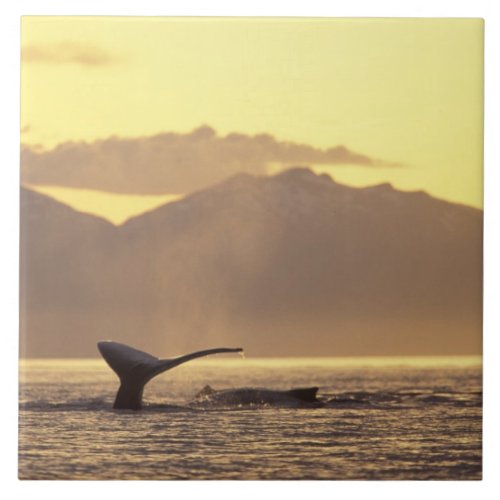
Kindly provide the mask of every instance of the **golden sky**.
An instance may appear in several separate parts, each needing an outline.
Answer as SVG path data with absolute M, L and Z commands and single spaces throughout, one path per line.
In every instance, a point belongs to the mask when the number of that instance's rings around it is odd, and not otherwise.
M 101 216 L 116 225 L 121 225 L 132 217 L 151 210 L 157 207 L 180 199 L 183 195 L 132 195 L 126 194 L 106 193 L 101 191 L 85 189 L 75 189 L 58 186 L 26 186 L 40 193 L 45 194 L 82 212 Z
M 478 19 L 235 19 L 79 17 L 23 17 L 22 24 L 23 57 L 21 99 L 22 142 L 49 149 L 61 142 L 102 139 L 112 136 L 141 137 L 167 131 L 186 132 L 207 123 L 223 135 L 235 131 L 247 134 L 270 133 L 279 140 L 303 143 L 324 149 L 341 144 L 359 153 L 404 165 L 400 168 L 369 168 L 361 166 L 316 167 L 330 173 L 339 182 L 360 186 L 388 181 L 403 190 L 423 189 L 440 198 L 482 207 L 483 72 L 483 21 Z

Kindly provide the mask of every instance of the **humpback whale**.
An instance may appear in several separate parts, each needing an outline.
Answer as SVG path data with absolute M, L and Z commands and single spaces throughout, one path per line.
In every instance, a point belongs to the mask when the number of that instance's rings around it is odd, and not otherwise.
M 207 385 L 195 396 L 194 405 L 227 406 L 253 406 L 257 405 L 289 407 L 318 407 L 324 405 L 323 401 L 319 400 L 317 396 L 318 387 L 298 388 L 287 390 L 273 390 L 262 388 L 250 388 L 230 389 L 217 391 Z
M 138 410 L 142 408 L 142 398 L 144 387 L 152 378 L 168 370 L 193 359 L 219 353 L 243 352 L 243 348 L 218 348 L 196 351 L 179 357 L 167 359 L 159 359 L 147 353 L 117 342 L 109 341 L 100 341 L 97 345 L 101 354 L 110 367 L 119 376 L 120 384 L 113 406 L 114 409 L 121 409 Z M 210 386 L 206 386 L 195 398 L 194 404 L 224 406 L 233 405 L 240 406 L 245 405 L 306 406 L 322 406 L 323 402 L 316 398 L 318 387 L 298 388 L 283 391 L 257 388 L 244 388 L 215 391 Z
M 166 359 L 159 359 L 147 353 L 123 344 L 111 341 L 100 341 L 97 345 L 101 354 L 110 367 L 119 376 L 120 384 L 113 406 L 114 409 L 124 409 L 139 410 L 142 406 L 142 398 L 144 387 L 152 378 L 168 370 L 193 359 L 219 353 L 243 352 L 243 348 L 217 348 L 198 351 L 174 358 Z

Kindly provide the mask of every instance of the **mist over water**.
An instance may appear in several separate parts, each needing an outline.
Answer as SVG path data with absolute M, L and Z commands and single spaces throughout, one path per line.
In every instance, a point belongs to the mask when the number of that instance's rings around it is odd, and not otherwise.
M 249 359 L 232 358 L 196 361 L 168 372 L 146 386 L 144 397 L 145 408 L 140 412 L 111 410 L 119 381 L 103 361 L 35 360 L 21 362 L 20 395 L 19 478 L 24 479 L 425 479 L 480 479 L 482 471 L 481 440 L 482 391 L 481 368 L 478 358 L 445 359 L 441 358 L 377 360 Z M 264 387 L 274 389 L 319 386 L 319 396 L 326 404 L 321 408 L 279 408 L 260 406 L 199 407 L 190 404 L 195 394 L 208 384 L 215 389 L 246 387 Z

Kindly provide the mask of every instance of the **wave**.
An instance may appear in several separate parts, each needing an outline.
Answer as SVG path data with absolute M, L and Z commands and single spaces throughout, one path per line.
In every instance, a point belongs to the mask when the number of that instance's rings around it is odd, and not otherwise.
M 319 394 L 320 405 L 300 405 L 300 408 L 318 408 L 336 410 L 334 409 L 393 410 L 439 406 L 464 407 L 482 407 L 482 391 L 462 392 L 424 392 L 404 390 L 400 391 L 352 391 L 335 394 Z M 86 411 L 118 411 L 112 409 L 112 404 L 108 399 L 100 398 L 82 398 L 74 400 L 59 402 L 44 400 L 21 401 L 19 405 L 19 411 L 64 412 L 71 411 L 81 412 Z M 154 401 L 145 404 L 142 411 L 151 412 L 171 412 L 204 411 L 209 410 L 215 406 L 209 404 L 203 405 L 187 402 L 181 406 Z M 274 405 L 245 405 L 234 403 L 216 407 L 216 409 L 238 410 L 245 409 L 272 408 Z M 294 408 L 285 405 L 286 408 Z

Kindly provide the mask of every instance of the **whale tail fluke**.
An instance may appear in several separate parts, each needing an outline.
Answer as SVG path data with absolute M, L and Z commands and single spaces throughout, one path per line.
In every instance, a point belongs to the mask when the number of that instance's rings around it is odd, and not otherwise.
M 142 397 L 144 386 L 154 377 L 168 370 L 193 359 L 213 354 L 235 352 L 243 352 L 242 348 L 217 348 L 198 351 L 174 358 L 168 359 L 159 359 L 147 353 L 123 344 L 111 341 L 100 341 L 97 347 L 107 363 L 118 376 L 121 383 L 113 407 L 117 409 L 128 409 L 137 410 L 142 407 Z
M 318 387 L 313 387 L 309 388 L 302 388 L 292 389 L 285 392 L 290 396 L 304 402 L 313 403 L 319 402 L 317 397 L 317 393 L 319 389 Z
M 97 344 L 100 352 L 104 359 L 120 379 L 128 376 L 135 370 L 136 372 L 140 370 L 145 372 L 152 369 L 158 365 L 159 359 L 147 353 L 117 342 L 107 341 L 102 341 Z

